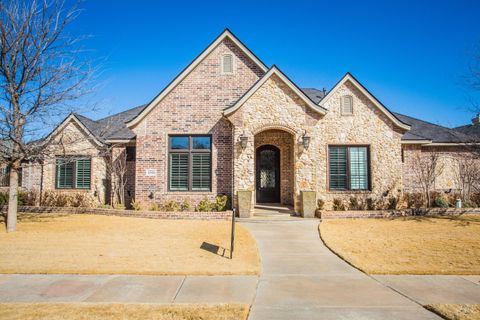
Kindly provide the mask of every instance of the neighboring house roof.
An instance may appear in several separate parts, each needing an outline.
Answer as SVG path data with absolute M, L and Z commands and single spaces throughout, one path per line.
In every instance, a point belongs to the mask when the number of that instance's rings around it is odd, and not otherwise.
M 265 72 L 267 72 L 268 68 L 264 63 L 235 36 L 231 33 L 230 29 L 226 29 L 201 53 L 166 87 L 150 102 L 148 104 L 146 108 L 134 118 L 127 123 L 128 128 L 136 125 L 166 96 L 189 74 L 226 38 L 230 39 L 233 43 L 259 67 Z
M 398 113 L 393 114 L 402 121 L 410 126 L 412 128 L 402 137 L 402 141 L 427 140 L 433 143 L 465 143 L 472 142 L 474 138 L 459 131 L 431 123 Z
M 478 137 L 480 138 L 480 124 L 476 123 L 477 124 L 471 124 L 458 127 L 454 128 L 453 129 L 464 134 L 471 136 Z
M 302 91 L 313 101 L 317 104 L 324 98 L 325 94 L 325 92 L 321 90 L 314 88 L 301 88 Z
M 284 74 L 274 65 L 271 69 L 250 88 L 235 104 L 225 109 L 223 113 L 227 116 L 231 114 L 241 107 L 262 85 L 270 78 L 274 75 L 278 76 L 290 89 L 294 92 L 311 108 L 315 111 L 321 114 L 325 114 L 327 110 L 317 104 L 307 95 L 299 88 Z
M 390 119 L 396 126 L 405 130 L 409 130 L 410 129 L 409 125 L 403 122 L 399 119 L 374 96 L 350 73 L 346 73 L 344 77 L 334 86 L 320 102 L 319 105 L 326 108 L 325 103 L 332 97 L 334 92 L 345 83 L 348 81 L 352 83 L 358 90 L 372 101 L 376 107 Z

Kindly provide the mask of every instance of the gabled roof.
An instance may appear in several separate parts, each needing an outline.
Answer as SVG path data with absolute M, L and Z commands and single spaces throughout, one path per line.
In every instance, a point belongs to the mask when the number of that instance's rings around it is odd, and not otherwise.
M 327 110 L 322 107 L 318 105 L 307 95 L 299 88 L 283 73 L 274 65 L 273 65 L 271 69 L 250 88 L 235 104 L 225 109 L 223 113 L 226 116 L 230 115 L 242 106 L 263 84 L 270 78 L 274 75 L 278 76 L 289 88 L 293 91 L 311 108 L 315 111 L 321 114 L 325 114 Z
M 41 141 L 45 141 L 51 138 L 63 130 L 70 122 L 74 122 L 86 133 L 88 137 L 98 145 L 101 146 L 104 144 L 103 140 L 98 138 L 92 131 L 93 127 L 92 125 L 93 120 L 87 118 L 74 113 L 72 113 L 66 117 L 49 135 Z
M 267 73 L 268 67 L 234 35 L 229 29 L 225 29 L 205 50 L 201 53 L 171 82 L 149 103 L 148 103 L 146 108 L 136 117 L 127 123 L 128 128 L 136 125 L 167 95 L 191 72 L 226 38 L 230 40 L 258 66 L 265 72 Z
M 334 86 L 320 102 L 319 105 L 325 108 L 326 102 L 332 97 L 334 92 L 346 82 L 349 81 L 355 86 L 356 86 L 359 91 L 370 99 L 379 110 L 383 113 L 398 127 L 405 130 L 409 130 L 410 126 L 399 119 L 387 108 L 373 95 L 350 73 L 346 73 L 344 77 Z
M 427 140 L 423 143 L 431 143 L 435 144 L 444 143 L 450 144 L 455 143 L 468 143 L 474 141 L 475 137 L 470 136 L 449 128 L 438 125 L 398 113 L 393 114 L 402 121 L 410 126 L 411 130 L 404 134 L 401 141 Z

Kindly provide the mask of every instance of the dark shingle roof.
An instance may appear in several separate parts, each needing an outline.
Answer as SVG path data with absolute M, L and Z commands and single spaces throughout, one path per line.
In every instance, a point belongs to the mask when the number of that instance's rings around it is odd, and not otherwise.
M 315 88 L 301 88 L 301 89 L 311 100 L 317 104 L 322 100 L 325 95 L 323 91 Z
M 403 122 L 411 126 L 411 130 L 404 134 L 401 140 L 430 140 L 436 143 L 453 143 L 470 142 L 474 139 L 470 136 L 464 134 L 453 129 L 448 128 L 421 120 L 412 117 L 397 113 L 392 113 Z
M 470 125 L 466 125 L 454 128 L 454 130 L 470 136 L 479 137 L 480 139 L 480 124 L 468 124 Z
M 81 115 L 75 114 L 78 120 L 98 139 L 103 142 L 107 140 L 117 139 L 122 140 L 129 140 L 135 138 L 135 134 L 130 129 L 126 127 L 126 123 L 136 117 L 147 105 L 143 105 L 97 120 L 96 121 Z

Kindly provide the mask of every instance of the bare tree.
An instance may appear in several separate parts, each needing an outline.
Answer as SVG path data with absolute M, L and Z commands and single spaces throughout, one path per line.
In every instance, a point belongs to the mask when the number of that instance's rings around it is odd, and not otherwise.
M 125 202 L 125 194 L 127 182 L 127 160 L 126 149 L 123 147 L 119 148 L 115 145 L 109 145 L 104 148 L 103 155 L 106 161 L 106 167 L 107 177 L 111 178 L 110 203 L 115 206 L 119 204 L 121 205 L 128 206 Z
M 458 186 L 461 190 L 461 196 L 464 201 L 469 200 L 472 193 L 478 191 L 480 184 L 480 164 L 478 160 L 473 153 L 467 153 L 469 154 L 460 155 L 456 158 L 457 166 L 455 174 Z
M 53 119 L 59 120 L 59 116 L 68 112 L 72 102 L 77 100 L 88 91 L 86 84 L 92 77 L 93 72 L 88 61 L 80 53 L 79 38 L 67 35 L 66 28 L 77 16 L 79 12 L 76 6 L 66 9 L 62 0 L 28 1 L 0 0 L 0 158 L 10 167 L 9 195 L 7 225 L 7 232 L 15 231 L 17 216 L 17 198 L 18 178 L 21 162 L 25 160 L 34 161 L 42 158 L 43 152 L 51 142 L 53 137 L 41 138 L 45 131 L 45 125 Z
M 413 170 L 416 182 L 421 188 L 425 198 L 427 206 L 430 207 L 431 205 L 431 192 L 434 188 L 436 178 L 441 175 L 444 169 L 444 164 L 440 162 L 440 157 L 439 153 L 433 151 L 423 155 L 420 152 L 416 154 L 415 159 L 415 165 L 413 168 Z

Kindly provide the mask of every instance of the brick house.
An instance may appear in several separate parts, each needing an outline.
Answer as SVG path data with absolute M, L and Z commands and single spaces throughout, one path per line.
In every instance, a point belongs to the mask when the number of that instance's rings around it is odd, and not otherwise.
M 291 205 L 298 211 L 301 191 L 312 191 L 330 207 L 334 198 L 347 199 L 353 195 L 368 197 L 381 197 L 397 195 L 406 190 L 419 189 L 411 175 L 416 155 L 440 150 L 447 160 L 465 151 L 461 146 L 472 137 L 458 131 L 392 112 L 348 72 L 330 91 L 299 87 L 276 66 L 268 67 L 228 30 L 225 30 L 165 88 L 150 103 L 95 121 L 77 114 L 70 115 L 52 134 L 69 131 L 84 138 L 73 144 L 60 155 L 54 148 L 51 153 L 53 161 L 39 165 L 25 165 L 22 172 L 23 186 L 43 191 L 51 189 L 92 193 L 102 202 L 108 201 L 112 183 L 107 170 L 108 162 L 123 159 L 126 174 L 125 203 L 130 203 L 133 199 L 144 203 L 186 200 L 194 204 L 206 197 L 212 199 L 219 194 L 231 195 L 235 203 L 237 191 L 250 190 L 254 202 L 280 203 Z M 451 170 L 446 170 L 434 187 L 440 190 L 450 190 L 458 188 Z M 102 153 L 106 146 L 111 153 L 111 160 Z M 65 153 L 74 161 L 64 161 Z

